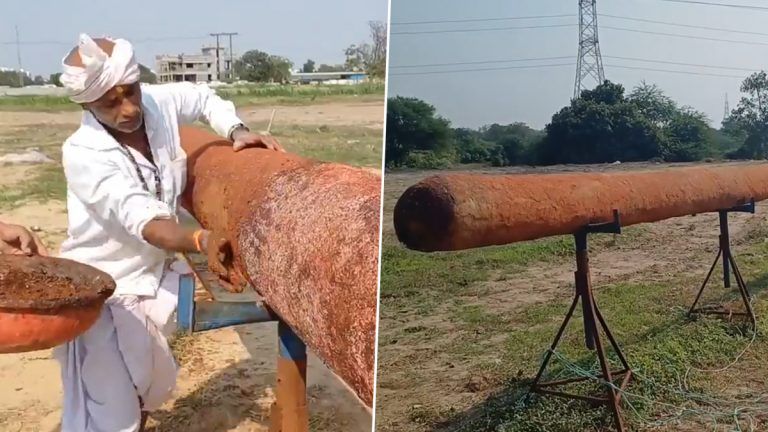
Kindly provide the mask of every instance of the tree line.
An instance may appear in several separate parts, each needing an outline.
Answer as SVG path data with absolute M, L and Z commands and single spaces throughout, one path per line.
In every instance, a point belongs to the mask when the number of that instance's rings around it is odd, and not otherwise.
M 371 77 L 381 79 L 385 77 L 386 67 L 387 28 L 385 23 L 378 21 L 370 21 L 369 25 L 370 33 L 370 41 L 351 45 L 344 50 L 345 58 L 345 64 L 333 65 L 323 64 L 317 65 L 312 59 L 308 59 L 301 67 L 301 71 L 306 73 L 317 72 L 327 72 L 358 71 L 365 72 Z M 235 72 L 240 79 L 253 82 L 287 83 L 290 78 L 294 64 L 287 58 L 257 50 L 251 50 L 244 53 L 240 59 L 235 62 Z
M 302 65 L 301 72 L 326 72 L 359 71 L 365 72 L 371 77 L 381 79 L 385 78 L 386 70 L 387 29 L 385 23 L 378 21 L 370 21 L 369 25 L 370 33 L 370 41 L 351 45 L 344 50 L 346 60 L 344 64 L 333 65 L 323 64 L 317 65 L 311 58 Z M 235 73 L 240 79 L 252 82 L 285 83 L 290 79 L 293 63 L 287 58 L 257 50 L 248 50 L 234 63 Z M 39 74 L 33 78 L 26 74 L 21 75 L 16 71 L 0 71 L 0 86 L 21 87 L 23 82 L 23 86 L 51 84 L 61 86 L 59 79 L 62 73 L 55 73 L 50 75 L 47 80 Z M 157 81 L 156 75 L 144 65 L 140 65 L 140 82 L 153 83 Z
M 607 163 L 651 160 L 673 162 L 685 162 L 709 159 L 736 158 L 765 159 L 768 155 L 768 77 L 764 71 L 747 77 L 741 85 L 742 97 L 737 106 L 724 121 L 720 130 L 712 128 L 706 115 L 688 106 L 680 106 L 655 85 L 643 82 L 627 93 L 622 85 L 607 81 L 593 89 L 583 91 L 580 96 L 554 114 L 543 130 L 536 130 L 523 123 L 514 123 L 506 125 L 492 124 L 475 129 L 451 127 L 450 121 L 438 115 L 434 106 L 417 98 L 395 97 L 389 99 L 387 112 L 386 161 L 388 167 L 444 168 L 457 163 L 481 163 L 496 166 Z

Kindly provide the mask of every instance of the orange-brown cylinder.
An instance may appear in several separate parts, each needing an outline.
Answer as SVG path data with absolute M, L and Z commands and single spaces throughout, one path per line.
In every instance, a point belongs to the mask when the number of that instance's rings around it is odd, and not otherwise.
M 235 153 L 229 142 L 199 128 L 181 128 L 181 142 L 188 159 L 188 180 L 183 204 L 205 228 L 224 234 L 233 244 L 235 266 L 264 298 L 269 307 L 296 332 L 311 350 L 352 389 L 369 408 L 372 403 L 373 389 L 380 204 L 380 176 L 365 170 L 338 164 L 316 162 L 293 155 L 261 149 L 248 149 Z
M 505 244 L 550 236 L 574 233 L 588 223 L 611 222 L 613 209 L 618 210 L 624 226 L 728 208 L 748 202 L 752 198 L 758 201 L 768 198 L 768 164 L 741 164 L 722 166 L 681 168 L 650 171 L 590 173 L 509 175 L 454 174 L 429 177 L 407 189 L 397 202 L 394 212 L 394 223 L 398 239 L 409 248 L 422 251 L 444 251 Z

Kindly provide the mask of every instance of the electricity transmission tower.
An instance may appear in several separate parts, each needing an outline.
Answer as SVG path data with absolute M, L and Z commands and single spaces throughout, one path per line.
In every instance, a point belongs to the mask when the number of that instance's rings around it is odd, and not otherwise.
M 586 88 L 590 80 L 599 85 L 605 80 L 603 67 L 598 40 L 598 28 L 597 19 L 596 0 L 579 0 L 579 45 L 576 77 L 574 89 L 574 99 L 579 98 L 582 90 Z
M 727 119 L 730 115 L 730 111 L 728 99 L 728 95 L 727 93 L 725 94 L 724 111 L 723 120 Z

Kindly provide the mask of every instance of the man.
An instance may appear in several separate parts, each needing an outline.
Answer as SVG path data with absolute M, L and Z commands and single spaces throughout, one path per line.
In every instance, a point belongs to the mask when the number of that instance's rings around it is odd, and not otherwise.
M 84 110 L 80 128 L 64 142 L 62 160 L 67 181 L 68 237 L 61 247 L 61 256 L 91 265 L 111 275 L 116 280 L 116 291 L 108 301 L 97 323 L 81 337 L 56 349 L 56 357 L 61 361 L 64 396 L 62 432 L 106 432 L 143 430 L 147 415 L 168 399 L 175 385 L 176 366 L 167 342 L 173 312 L 177 301 L 179 274 L 189 270 L 179 261 L 172 262 L 174 252 L 204 252 L 221 267 L 218 256 L 229 246 L 207 231 L 186 229 L 177 220 L 180 198 L 186 183 L 186 156 L 179 142 L 178 125 L 203 119 L 219 134 L 232 140 L 235 152 L 250 145 L 283 151 L 276 139 L 250 133 L 235 113 L 234 105 L 221 99 L 206 86 L 187 83 L 147 86 L 138 84 L 139 71 L 130 42 L 120 39 L 94 39 L 81 34 L 79 43 L 63 60 L 62 84 L 69 90 L 71 100 L 81 105 Z
M 0 255 L 4 254 L 23 255 L 37 255 L 48 256 L 47 249 L 37 235 L 20 225 L 7 224 L 0 221 Z

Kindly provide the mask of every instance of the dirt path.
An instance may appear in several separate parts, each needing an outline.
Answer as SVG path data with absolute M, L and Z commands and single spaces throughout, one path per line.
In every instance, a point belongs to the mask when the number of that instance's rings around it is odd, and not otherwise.
M 265 123 L 269 121 L 273 107 L 276 111 L 274 126 L 288 125 L 365 126 L 377 129 L 382 129 L 384 119 L 383 102 L 332 102 L 324 104 L 310 105 L 294 105 L 267 107 L 241 107 L 236 111 L 246 123 Z M 21 127 L 35 125 L 77 125 L 82 115 L 82 111 L 50 112 L 35 112 L 11 111 L 0 114 L 0 129 L 10 127 Z
M 240 108 L 238 112 L 243 120 L 250 123 L 268 123 L 274 107 L 276 111 L 273 127 L 278 127 L 285 124 L 294 125 L 365 126 L 374 129 L 382 129 L 384 117 L 381 103 L 362 102 L 360 103 L 338 103 L 323 105 L 293 106 L 263 107 L 250 108 L 246 107 Z

